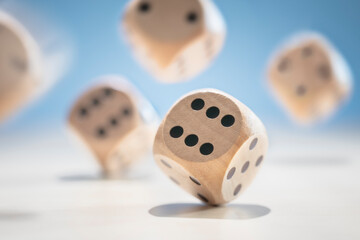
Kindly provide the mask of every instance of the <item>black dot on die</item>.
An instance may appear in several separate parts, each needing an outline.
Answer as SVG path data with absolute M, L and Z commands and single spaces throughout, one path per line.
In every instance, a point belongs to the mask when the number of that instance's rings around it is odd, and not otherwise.
M 201 184 L 197 179 L 191 176 L 188 177 L 192 180 L 191 181 L 200 186 Z
M 290 60 L 287 58 L 285 58 L 281 60 L 278 66 L 278 70 L 281 72 L 282 72 L 286 71 L 289 67 L 290 63 Z
M 100 137 L 105 137 L 106 135 L 106 130 L 105 129 L 100 127 L 100 128 L 97 129 L 97 136 Z
M 183 128 L 180 126 L 177 126 L 173 127 L 170 131 L 170 136 L 174 138 L 178 138 L 182 136 L 183 134 Z
M 304 57 L 308 57 L 312 55 L 313 51 L 313 49 L 312 48 L 308 46 L 308 47 L 303 48 L 302 50 L 302 54 Z
M 122 114 L 125 116 L 130 116 L 131 114 L 131 109 L 129 107 L 125 107 L 122 111 Z
M 242 185 L 241 184 L 237 185 L 237 186 L 234 190 L 233 196 L 234 194 L 234 196 L 238 195 L 239 191 L 240 192 Z
M 320 65 L 318 69 L 319 74 L 321 78 L 325 80 L 329 80 L 331 76 L 331 71 L 328 65 L 322 64 L 324 65 Z
M 162 159 L 160 160 L 163 165 L 171 169 L 172 167 L 169 163 Z
M 16 57 L 13 57 L 11 60 L 12 65 L 20 72 L 25 72 L 27 68 L 27 65 L 25 61 Z
M 305 86 L 301 85 L 299 86 L 298 86 L 296 90 L 296 94 L 299 96 L 304 96 L 305 95 L 307 90 Z
M 138 7 L 138 10 L 143 13 L 149 12 L 151 8 L 151 6 L 149 2 L 144 1 L 140 3 Z
M 170 176 L 169 177 L 175 184 L 180 185 L 180 183 L 174 178 Z
M 247 161 L 243 166 L 241 170 L 242 173 L 244 173 L 248 170 L 250 162 L 249 164 L 249 161 Z
M 197 194 L 199 198 L 203 201 L 207 203 L 208 201 L 208 199 L 204 196 L 199 193 Z
M 195 23 L 198 19 L 198 16 L 196 12 L 189 12 L 186 17 L 187 22 L 191 23 Z
M 104 91 L 105 96 L 111 96 L 113 92 L 113 90 L 109 88 L 105 88 Z
M 92 104 L 95 106 L 98 106 L 100 103 L 99 99 L 95 98 L 92 100 Z
M 79 115 L 82 117 L 89 115 L 88 114 L 88 110 L 85 108 L 81 108 L 79 111 Z
M 113 126 L 117 126 L 118 124 L 118 120 L 116 118 L 112 118 L 111 120 L 110 118 L 110 124 Z
M 195 146 L 198 142 L 198 140 L 199 140 L 197 135 L 193 134 L 189 135 L 184 139 L 186 140 L 184 140 L 186 145 L 190 147 L 191 147 Z
M 217 107 L 213 106 L 213 107 L 208 108 L 206 112 L 207 117 L 213 119 L 217 117 L 219 115 L 220 111 Z
M 260 156 L 257 160 L 255 166 L 257 167 L 261 164 L 263 160 L 263 156 Z
M 191 107 L 192 109 L 197 111 L 202 109 L 204 107 L 205 103 L 203 99 L 199 98 L 198 98 L 194 100 L 193 100 L 191 104 Z
M 250 150 L 254 149 L 257 144 L 258 140 L 258 138 L 257 138 L 253 139 L 253 140 L 250 145 L 249 147 L 249 151 Z
M 225 115 L 221 120 L 221 124 L 225 127 L 230 127 L 234 124 L 235 120 L 235 118 L 231 115 Z
M 227 178 L 228 180 L 232 178 L 235 173 L 236 169 L 236 167 L 232 167 L 234 168 L 231 168 L 227 175 Z
M 206 155 L 208 155 L 212 153 L 214 149 L 213 145 L 210 143 L 206 143 L 202 145 L 201 144 L 200 150 L 201 154 Z

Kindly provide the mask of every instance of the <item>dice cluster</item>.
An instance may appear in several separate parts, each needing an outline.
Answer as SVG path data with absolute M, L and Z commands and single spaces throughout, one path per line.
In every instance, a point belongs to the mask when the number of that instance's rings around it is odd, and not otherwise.
M 143 157 L 152 150 L 155 161 L 171 180 L 194 196 L 207 203 L 215 205 L 229 202 L 242 193 L 249 186 L 263 162 L 268 146 L 268 140 L 266 130 L 260 119 L 245 105 L 230 95 L 214 89 L 204 89 L 195 91 L 181 98 L 170 110 L 159 126 L 156 120 L 156 114 L 150 103 L 130 84 L 119 77 L 106 76 L 76 101 L 69 114 L 69 124 L 96 156 L 105 173 L 123 170 L 124 166 Z M 192 79 L 208 68 L 224 46 L 226 34 L 226 28 L 223 17 L 211 0 L 132 0 L 127 6 L 121 21 L 125 37 L 131 45 L 135 56 L 143 66 L 149 70 L 153 77 L 165 83 L 177 83 Z M 344 59 L 326 39 L 316 34 L 309 34 L 285 43 L 270 61 L 268 69 L 268 82 L 279 101 L 294 119 L 302 123 L 312 124 L 328 118 L 349 97 L 352 86 L 351 74 Z M 28 32 L 15 20 L 0 11 L 0 121 L 26 102 L 35 91 L 34 87 L 41 74 L 38 47 Z

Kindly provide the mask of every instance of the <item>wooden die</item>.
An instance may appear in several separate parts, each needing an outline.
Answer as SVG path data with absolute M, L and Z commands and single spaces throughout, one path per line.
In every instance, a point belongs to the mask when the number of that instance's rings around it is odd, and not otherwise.
M 226 31 L 224 20 L 216 7 L 211 0 L 133 0 L 129 4 L 125 11 L 122 21 L 122 24 L 126 38 L 132 47 L 136 57 L 156 78 L 164 82 L 175 82 L 184 81 L 192 78 L 197 75 L 209 66 L 210 62 L 216 57 L 221 50 L 225 39 Z
M 262 163 L 268 147 L 268 141 L 265 128 L 257 116 L 247 107 L 239 101 L 226 93 L 211 89 L 206 89 L 193 92 L 179 100 L 170 110 L 160 125 L 156 135 L 153 150 L 155 161 L 163 172 L 174 182 L 194 196 L 207 203 L 213 205 L 221 204 L 231 201 L 241 194 L 251 183 Z
M 317 34 L 311 33 L 305 34 L 297 35 L 285 44 L 272 59 L 269 67 L 268 74 L 269 83 L 271 88 L 281 104 L 286 108 L 295 121 L 304 124 L 312 124 L 325 119 L 332 115 L 347 98 L 348 100 L 352 86 L 352 79 L 350 71 L 345 61 L 336 49 L 323 37 Z
M 4 12 L 0 11 L 0 96 L 0 122 L 7 118 L 39 94 L 40 86 L 42 84 L 43 78 L 41 55 L 39 47 L 30 34 L 19 22 L 9 15 Z
M 80 137 L 86 144 L 94 154 L 98 160 L 106 176 L 115 177 L 120 176 L 133 164 L 151 154 L 151 148 L 154 137 L 157 124 L 157 115 L 152 107 L 137 91 L 130 83 L 119 77 L 113 76 L 102 77 L 97 84 L 85 92 L 74 104 L 69 115 L 68 121 L 70 126 Z

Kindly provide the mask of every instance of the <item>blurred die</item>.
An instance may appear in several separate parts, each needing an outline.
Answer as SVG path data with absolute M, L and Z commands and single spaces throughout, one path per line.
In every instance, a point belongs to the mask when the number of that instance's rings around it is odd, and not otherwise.
M 271 61 L 268 72 L 269 85 L 280 102 L 297 122 L 304 124 L 312 124 L 328 118 L 333 115 L 345 100 L 348 99 L 352 88 L 352 79 L 350 71 L 345 61 L 337 50 L 323 37 L 317 34 L 312 33 L 296 35 L 293 39 L 285 44 Z
M 128 82 L 120 77 L 114 76 L 106 76 L 100 78 L 96 84 L 82 94 L 74 104 L 69 114 L 68 121 L 70 126 L 73 131 L 96 157 L 105 175 L 109 177 L 122 177 L 130 167 L 139 161 L 144 159 L 151 154 L 152 145 L 157 125 L 157 116 L 154 110 L 148 101 Z
M 122 20 L 122 25 L 124 30 L 125 36 L 130 44 L 137 58 L 152 74 L 156 78 L 164 82 L 172 83 L 189 80 L 197 75 L 208 67 L 221 50 L 223 46 L 226 32 L 225 25 L 223 18 L 216 7 L 211 0 L 133 0 L 127 7 Z

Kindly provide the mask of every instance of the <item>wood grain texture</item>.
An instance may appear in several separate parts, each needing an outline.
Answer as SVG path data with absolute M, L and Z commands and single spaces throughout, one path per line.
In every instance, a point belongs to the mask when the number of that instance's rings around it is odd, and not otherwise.
M 226 32 L 222 17 L 211 1 L 207 0 L 152 0 L 148 1 L 136 0 L 130 2 L 124 14 L 122 21 L 123 29 L 127 40 L 130 44 L 137 59 L 143 65 L 158 79 L 165 82 L 175 82 L 187 80 L 198 74 L 206 68 L 222 48 Z
M 42 80 L 40 57 L 40 52 L 37 45 L 24 27 L 12 17 L 0 11 L 0 95 L 0 121 L 4 120 L 13 114 L 33 98 L 34 98 L 37 93 L 38 87 Z
M 143 105 L 144 100 L 129 83 L 118 77 L 107 76 L 102 78 L 99 82 L 84 93 L 75 103 L 69 115 L 69 123 L 71 127 L 84 141 L 90 150 L 94 153 L 103 169 L 106 174 L 115 176 L 126 170 L 127 167 L 138 160 L 151 151 L 151 147 L 155 132 L 156 124 L 156 114 L 149 104 Z M 149 116 L 145 117 L 143 112 L 147 112 Z
M 264 156 L 267 150 L 267 138 L 264 126 L 251 110 L 234 98 L 227 94 L 213 89 L 206 89 L 191 93 L 178 101 L 171 109 L 159 127 L 154 144 L 154 157 L 156 162 L 165 173 L 188 192 L 206 202 L 215 205 L 225 203 L 237 197 L 239 192 L 233 196 L 229 196 L 229 191 L 233 193 L 238 184 L 242 181 L 244 188 L 249 185 L 258 169 L 254 167 L 249 167 L 247 173 L 241 174 L 241 178 L 225 179 L 231 166 L 248 161 L 255 165 L 256 157 Z M 249 141 L 257 138 L 257 148 L 249 151 Z M 182 134 L 174 135 L 173 130 L 179 126 L 183 129 Z M 198 140 L 189 144 L 188 137 L 195 134 Z M 202 150 L 206 144 L 212 144 L 212 150 L 207 152 Z M 227 122 L 228 116 L 233 116 L 234 121 Z M 218 109 L 219 113 L 214 115 L 214 107 Z M 200 100 L 204 101 L 203 104 L 193 104 Z
M 275 94 L 281 103 L 287 109 L 294 119 L 301 123 L 310 124 L 326 118 L 333 114 L 336 110 L 349 96 L 351 89 L 351 77 L 347 72 L 347 67 L 340 55 L 336 51 L 326 40 L 319 36 L 309 35 L 294 43 L 287 43 L 272 60 L 269 69 L 269 82 Z

